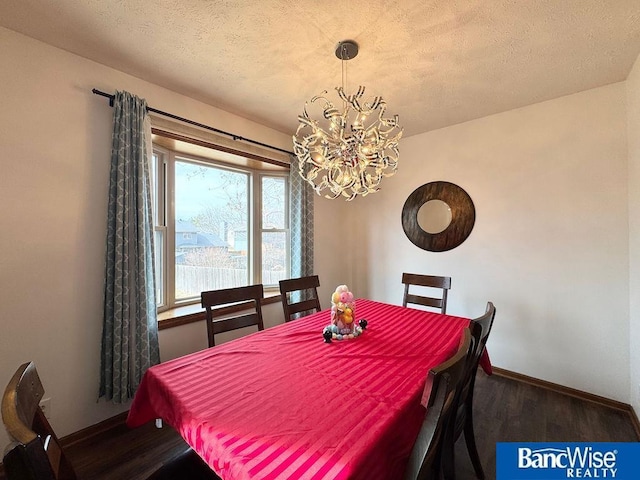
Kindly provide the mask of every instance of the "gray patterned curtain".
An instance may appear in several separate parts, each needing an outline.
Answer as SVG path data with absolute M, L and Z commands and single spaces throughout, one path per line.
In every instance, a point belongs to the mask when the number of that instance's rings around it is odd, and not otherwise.
M 290 190 L 290 218 L 291 240 L 291 278 L 296 278 L 314 274 L 314 244 L 313 240 L 314 230 L 314 192 L 311 186 L 299 175 L 298 158 L 291 154 L 290 159 L 291 164 L 289 180 Z
M 151 128 L 145 100 L 126 92 L 115 92 L 109 196 L 105 291 L 101 362 L 100 396 L 119 404 L 132 398 L 144 372 L 152 365 L 159 363 L 159 356 L 155 290 L 153 230 L 150 171 L 149 166 L 151 151 Z

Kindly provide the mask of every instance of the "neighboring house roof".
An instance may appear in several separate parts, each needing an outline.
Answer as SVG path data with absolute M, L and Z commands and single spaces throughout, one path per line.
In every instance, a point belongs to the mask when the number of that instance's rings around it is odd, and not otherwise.
M 212 247 L 218 247 L 227 248 L 230 246 L 215 233 L 207 233 L 199 232 L 197 227 L 190 222 L 181 220 L 176 221 L 176 247 L 189 248 Z M 184 238 L 186 234 L 189 238 Z
M 176 234 L 181 233 L 196 233 L 198 232 L 198 228 L 190 222 L 182 220 L 178 220 L 175 222 L 176 230 Z
M 197 241 L 198 245 L 217 247 L 228 247 L 227 243 L 221 239 L 214 233 L 197 233 Z

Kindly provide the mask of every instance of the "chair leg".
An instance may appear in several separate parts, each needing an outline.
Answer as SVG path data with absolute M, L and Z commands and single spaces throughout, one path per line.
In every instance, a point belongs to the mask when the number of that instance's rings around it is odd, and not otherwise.
M 425 478 L 431 480 L 442 480 L 444 479 L 442 471 L 443 471 L 443 457 L 442 459 L 443 452 L 441 447 L 439 453 L 436 455 L 432 465 L 431 466 L 431 470 Z
M 455 436 L 455 417 L 450 420 L 451 423 L 448 427 L 441 446 L 440 459 L 440 471 L 444 480 L 455 480 L 455 445 L 456 441 Z
M 455 480 L 455 457 L 453 448 L 443 449 L 440 467 L 441 472 L 443 480 Z
M 485 480 L 485 477 L 476 445 L 473 424 L 472 404 L 473 397 L 471 394 L 470 399 L 472 401 L 467 404 L 467 414 L 465 419 L 464 434 L 466 444 L 469 455 L 477 477 L 481 480 Z

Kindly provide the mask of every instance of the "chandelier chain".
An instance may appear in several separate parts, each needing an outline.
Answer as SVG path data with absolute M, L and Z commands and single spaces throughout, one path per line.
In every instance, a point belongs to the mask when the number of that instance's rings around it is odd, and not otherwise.
M 342 87 L 346 92 L 346 85 L 347 67 L 346 62 L 345 55 L 347 55 L 347 52 L 346 47 L 343 42 L 341 46 L 341 59 L 342 81 Z

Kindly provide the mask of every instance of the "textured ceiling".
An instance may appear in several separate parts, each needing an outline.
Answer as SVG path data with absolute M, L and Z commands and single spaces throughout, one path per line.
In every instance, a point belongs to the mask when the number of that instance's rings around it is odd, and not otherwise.
M 326 89 L 330 91 L 341 83 L 341 63 L 333 53 L 338 40 L 354 39 L 360 44 L 360 54 L 348 63 L 347 92 L 353 91 L 359 84 L 366 86 L 366 96 L 383 95 L 390 114 L 398 114 L 407 136 L 626 79 L 640 51 L 640 0 L 405 0 L 401 1 L 343 0 L 252 0 L 1 0 L 0 25 L 170 89 L 259 122 L 291 135 L 306 100 Z

